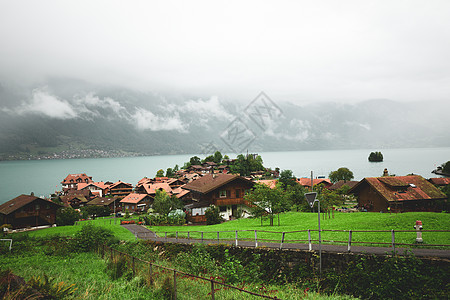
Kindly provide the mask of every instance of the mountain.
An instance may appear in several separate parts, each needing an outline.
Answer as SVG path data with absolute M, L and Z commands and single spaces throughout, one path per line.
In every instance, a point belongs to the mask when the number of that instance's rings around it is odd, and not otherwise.
M 428 101 L 422 102 L 402 103 L 383 99 L 371 100 L 350 104 L 330 102 L 303 104 L 271 100 L 267 95 L 261 94 L 253 101 L 242 103 L 221 100 L 214 96 L 205 98 L 135 91 L 118 87 L 97 87 L 73 80 L 60 80 L 54 79 L 45 85 L 27 89 L 0 84 L 0 159 L 50 158 L 94 156 L 177 154 L 186 153 L 209 153 L 219 150 L 225 153 L 250 151 L 254 152 L 271 151 L 365 148 L 373 149 L 416 147 L 450 147 L 450 136 L 444 125 L 448 104 Z

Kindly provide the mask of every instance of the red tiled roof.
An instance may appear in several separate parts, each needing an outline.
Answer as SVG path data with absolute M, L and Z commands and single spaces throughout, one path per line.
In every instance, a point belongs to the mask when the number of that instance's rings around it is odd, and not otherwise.
M 172 193 L 172 189 L 169 184 L 164 182 L 165 183 L 161 183 L 145 184 L 143 186 L 147 194 L 156 194 L 156 191 L 161 189 L 167 192 L 168 193 Z
M 359 183 L 359 181 L 348 181 L 340 180 L 328 188 L 330 190 L 337 190 L 343 187 L 344 186 L 349 186 L 351 188 L 355 186 L 355 185 Z
M 215 175 L 209 174 L 204 176 L 189 183 L 182 187 L 184 189 L 195 191 L 205 194 L 210 192 L 217 188 L 218 188 L 232 181 L 237 180 L 241 180 L 249 182 L 253 185 L 253 182 L 242 177 L 236 175 L 228 174 L 219 174 Z
M 313 179 L 313 185 L 315 186 L 319 184 L 331 185 L 331 181 L 328 179 L 323 178 L 319 178 L 317 179 Z M 301 185 L 307 187 L 311 187 L 311 179 L 309 178 L 297 178 L 297 182 Z
M 41 200 L 52 204 L 56 206 L 60 206 L 60 205 L 48 200 L 40 198 L 35 196 L 23 194 L 19 196 L 0 205 L 0 213 L 6 215 L 7 215 L 28 204 L 36 200 Z
M 259 180 L 255 182 L 258 183 L 264 184 L 271 188 L 272 189 L 274 189 L 275 188 L 278 181 L 279 180 Z
M 365 178 L 349 191 L 357 194 L 360 187 L 366 183 L 373 187 L 377 192 L 379 194 L 388 201 L 407 201 L 412 200 L 435 199 L 445 199 L 446 195 L 422 177 L 418 175 L 411 175 L 407 176 L 377 177 Z
M 140 202 L 141 201 L 146 197 L 148 197 L 148 195 L 146 194 L 141 194 L 131 193 L 128 195 L 119 202 L 122 203 L 131 203 L 135 204 Z
M 133 186 L 132 184 L 123 182 L 119 180 L 120 181 L 118 181 L 115 183 L 109 186 L 110 189 L 112 189 L 121 184 L 127 185 L 128 186 L 132 188 Z
M 82 174 L 69 174 L 62 182 L 62 184 L 65 184 L 76 183 L 76 180 L 81 178 L 82 182 L 92 182 L 92 178 L 88 176 L 84 173 L 80 173 Z
M 450 183 L 450 178 L 447 177 L 443 178 L 445 177 L 441 177 L 437 178 L 430 178 L 429 180 L 432 184 L 441 186 L 445 185 L 449 185 Z

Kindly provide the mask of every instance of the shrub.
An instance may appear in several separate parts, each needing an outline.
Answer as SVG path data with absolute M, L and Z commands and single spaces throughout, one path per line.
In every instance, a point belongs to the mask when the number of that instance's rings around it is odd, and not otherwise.
M 223 221 L 224 221 L 220 214 L 220 211 L 218 207 L 213 205 L 212 205 L 207 209 L 206 209 L 205 213 L 207 225 L 219 224 Z
M 193 247 L 192 252 L 183 252 L 179 253 L 176 259 L 176 265 L 178 265 L 184 270 L 189 273 L 197 275 L 204 274 L 213 274 L 216 270 L 216 266 L 215 261 L 207 251 L 205 245 L 201 244 L 194 244 Z
M 77 211 L 70 207 L 66 207 L 58 209 L 56 216 L 56 224 L 59 226 L 70 225 L 74 225 L 77 220 L 79 219 L 80 215 Z
M 91 224 L 86 224 L 88 225 L 83 225 L 82 229 L 76 233 L 73 242 L 74 250 L 80 252 L 86 252 L 98 249 L 97 248 L 99 244 L 107 243 L 113 239 L 113 235 L 111 230 L 100 227 L 95 226 Z

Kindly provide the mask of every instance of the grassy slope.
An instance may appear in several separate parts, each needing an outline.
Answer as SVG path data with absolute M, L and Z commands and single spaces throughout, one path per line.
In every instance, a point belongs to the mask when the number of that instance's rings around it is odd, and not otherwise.
M 329 219 L 321 220 L 321 229 L 348 230 L 412 230 L 416 220 L 422 220 L 423 224 L 425 230 L 449 230 L 450 226 L 450 215 L 442 213 L 418 212 L 410 213 L 395 214 L 369 213 L 335 213 L 335 219 Z M 157 232 L 163 236 L 164 232 L 187 231 L 198 231 L 211 232 L 203 237 L 212 239 L 217 237 L 217 231 L 252 230 L 261 230 L 279 232 L 286 232 L 318 228 L 317 213 L 303 213 L 289 212 L 280 215 L 280 220 L 281 226 L 277 226 L 277 219 L 274 220 L 275 226 L 270 227 L 267 220 L 263 222 L 263 226 L 261 226 L 260 219 L 241 219 L 216 225 L 204 226 L 160 226 L 148 227 L 152 230 Z M 354 241 L 362 241 L 373 242 L 378 241 L 391 242 L 391 233 L 386 232 L 384 233 L 353 233 L 352 237 Z M 424 242 L 430 244 L 450 244 L 450 233 L 423 233 Z M 325 240 L 337 240 L 344 241 L 348 240 L 348 233 L 323 232 L 321 237 Z M 416 233 L 396 233 L 396 243 L 414 243 L 416 237 Z M 299 233 L 286 234 L 286 239 L 307 239 L 307 232 Z M 258 233 L 258 237 L 277 240 L 281 239 L 281 234 Z M 243 237 L 253 239 L 255 234 L 251 232 L 239 233 L 239 238 Z M 219 236 L 234 239 L 234 232 L 222 233 Z M 317 232 L 312 232 L 312 239 L 318 238 Z M 191 237 L 200 237 L 199 233 L 195 235 L 191 233 Z
M 121 240 L 134 240 L 135 236 L 129 231 L 121 226 L 120 225 L 120 219 L 117 219 L 115 225 L 113 219 L 98 218 L 100 219 L 79 222 L 78 225 L 70 226 L 62 226 L 43 229 L 29 232 L 29 235 L 35 237 L 39 237 L 56 234 L 66 236 L 72 236 L 81 229 L 83 224 L 88 222 L 93 224 L 99 226 L 112 230 L 114 235 Z

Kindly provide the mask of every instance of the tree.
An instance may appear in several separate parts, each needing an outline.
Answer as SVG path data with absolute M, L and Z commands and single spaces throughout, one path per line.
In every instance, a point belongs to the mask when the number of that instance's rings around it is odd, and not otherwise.
M 285 190 L 290 186 L 299 185 L 296 181 L 296 178 L 293 174 L 292 170 L 283 170 L 280 174 L 279 178 L 279 182 L 281 182 L 282 183 Z
M 214 156 L 212 155 L 207 156 L 202 162 L 204 163 L 205 162 L 214 162 Z
M 164 190 L 157 190 L 156 193 L 152 207 L 156 213 L 158 213 L 162 215 L 168 215 L 169 212 L 175 209 L 179 209 L 183 208 L 183 205 L 181 201 L 177 197 L 168 195 Z
M 216 164 L 220 164 L 222 161 L 223 157 L 220 151 L 216 151 L 214 154 L 214 161 Z
M 383 156 L 381 152 L 371 152 L 368 158 L 369 161 L 372 162 L 379 162 L 383 161 Z
M 442 168 L 442 172 L 446 174 L 450 175 L 450 161 L 446 161 L 448 162 L 442 164 L 441 166 Z
M 59 226 L 70 225 L 74 225 L 77 220 L 79 220 L 80 214 L 79 212 L 78 212 L 74 209 L 70 207 L 64 207 L 66 208 L 62 208 L 58 209 L 56 216 L 56 224 Z
M 173 169 L 171 168 L 167 168 L 166 173 L 166 177 L 171 178 L 173 178 L 175 175 L 175 173 Z
M 191 166 L 194 165 L 201 165 L 201 161 L 199 157 L 195 156 L 194 156 L 192 157 L 191 157 L 189 162 Z
M 249 202 L 253 205 L 252 209 L 255 216 L 261 216 L 264 214 L 269 214 L 270 222 L 270 226 L 273 226 L 273 221 L 274 215 L 284 211 L 288 210 L 289 206 L 288 200 L 285 193 L 282 188 L 278 185 L 273 189 L 264 184 L 256 184 L 251 192 L 245 195 L 244 199 Z
M 164 177 L 164 171 L 161 169 L 157 171 L 156 176 L 157 177 Z
M 111 213 L 111 211 L 109 207 L 105 206 L 90 205 L 81 208 L 81 211 L 83 215 L 98 217 L 109 216 Z
M 242 176 L 249 176 L 252 172 L 259 171 L 264 171 L 263 161 L 261 157 L 262 156 L 257 156 L 255 159 L 253 155 L 248 155 L 244 156 L 243 154 L 239 154 L 235 162 L 231 167 L 231 172 L 234 173 L 238 173 Z
M 349 169 L 345 167 L 342 167 L 338 169 L 338 170 L 330 172 L 329 177 L 330 181 L 333 183 L 335 183 L 339 181 L 340 180 L 349 181 L 354 178 L 353 172 L 349 170 Z

